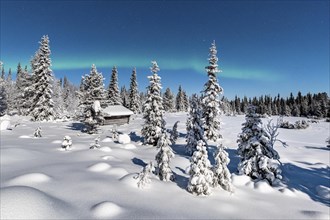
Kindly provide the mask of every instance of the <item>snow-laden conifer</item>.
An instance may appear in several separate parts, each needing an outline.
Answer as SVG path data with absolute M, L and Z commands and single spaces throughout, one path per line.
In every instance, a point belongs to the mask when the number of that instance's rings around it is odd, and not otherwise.
M 150 144 L 156 146 L 159 138 L 165 125 L 165 122 L 163 118 L 164 112 L 162 101 L 161 93 L 161 77 L 158 76 L 157 72 L 160 70 L 156 62 L 157 61 L 152 61 L 152 67 L 150 68 L 153 75 L 147 77 L 149 78 L 150 84 L 147 88 L 148 92 L 147 94 L 147 98 L 144 104 L 143 111 L 143 117 L 145 121 L 141 132 L 144 138 L 144 144 Z
M 0 116 L 2 116 L 6 114 L 7 108 L 7 96 L 5 88 L 5 84 L 2 82 L 0 82 Z M 1 78 L 0 80 L 2 80 Z
M 140 99 L 138 89 L 137 79 L 136 72 L 136 68 L 134 68 L 132 72 L 129 92 L 129 109 L 135 113 L 136 114 L 140 113 Z
M 174 124 L 170 134 L 170 140 L 172 144 L 175 144 L 178 138 L 179 134 L 177 129 L 179 121 L 176 121 L 178 122 L 174 122 L 176 123 Z
M 49 40 L 48 36 L 43 36 L 41 40 L 39 49 L 36 53 L 35 57 L 32 61 L 32 66 L 33 76 L 32 87 L 33 95 L 31 104 L 30 109 L 30 114 L 33 120 L 38 121 L 49 120 L 53 120 L 55 115 L 53 107 L 54 107 L 54 103 L 52 99 L 53 93 L 52 87 L 53 79 L 52 70 L 50 69 L 51 63 L 50 55 L 51 51 L 49 45 Z
M 81 91 L 79 92 L 80 100 L 80 106 L 82 110 L 82 121 L 86 124 L 87 128 L 87 132 L 92 133 L 96 132 L 97 127 L 103 122 L 103 118 L 102 113 L 99 108 L 105 104 L 105 91 L 103 82 L 104 80 L 102 73 L 98 73 L 96 66 L 93 64 L 89 75 L 86 74 L 83 78 L 81 87 Z
M 129 102 L 128 93 L 126 89 L 125 85 L 121 87 L 120 91 L 120 95 L 122 103 L 121 103 L 123 106 L 128 108 L 129 106 Z
M 191 156 L 196 149 L 197 142 L 202 139 L 205 143 L 204 137 L 204 133 L 202 119 L 202 114 L 201 105 L 199 97 L 195 94 L 192 97 L 191 105 L 189 115 L 186 124 L 186 128 L 187 132 L 186 139 L 187 144 L 186 147 L 186 153 L 190 154 Z
M 164 109 L 166 112 L 170 112 L 174 111 L 174 96 L 171 91 L 170 88 L 167 88 L 163 96 L 163 103 Z
M 198 195 L 209 195 L 211 192 L 212 183 L 213 179 L 213 173 L 211 169 L 211 165 L 208 156 L 207 150 L 205 144 L 204 140 L 199 140 L 197 143 L 196 150 L 193 154 L 190 160 L 191 163 L 189 173 L 190 177 L 187 189 L 189 192 Z
M 63 97 L 63 90 L 61 85 L 61 81 L 55 79 L 53 85 L 53 92 L 54 110 L 54 114 L 56 118 L 61 118 L 64 116 L 65 110 L 64 102 Z
M 176 98 L 176 109 L 178 112 L 182 112 L 186 111 L 185 95 L 183 90 L 182 89 L 181 85 L 180 84 Z
M 217 147 L 217 151 L 216 151 L 214 156 L 215 160 L 215 164 L 213 168 L 213 186 L 219 186 L 226 190 L 230 192 L 233 192 L 233 186 L 231 182 L 231 175 L 229 170 L 228 169 L 227 165 L 229 164 L 230 160 L 227 152 L 225 151 L 226 147 L 221 144 L 220 143 Z
M 220 131 L 220 117 L 221 113 L 220 108 L 220 101 L 219 96 L 223 90 L 219 85 L 217 81 L 217 73 L 222 72 L 218 68 L 218 63 L 217 52 L 215 42 L 213 42 L 210 48 L 210 52 L 208 60 L 209 60 L 209 64 L 206 68 L 207 73 L 209 78 L 207 82 L 204 86 L 204 89 L 202 93 L 203 117 L 204 123 L 203 127 L 205 136 L 207 140 L 216 141 L 221 138 Z
M 16 106 L 17 104 L 18 113 L 21 115 L 28 115 L 29 113 L 30 107 L 31 105 L 34 92 L 32 84 L 33 83 L 33 79 L 31 75 L 30 76 L 27 67 L 26 65 L 21 75 L 19 84 L 21 89 L 18 90 L 17 102 Z
M 157 163 L 157 173 L 161 181 L 168 181 L 173 180 L 173 173 L 170 167 L 170 162 L 174 155 L 173 151 L 170 146 L 171 142 L 166 131 L 164 130 L 160 137 L 158 141 L 157 146 L 159 150 L 155 158 Z
M 122 103 L 122 101 L 120 95 L 118 83 L 118 72 L 116 66 L 114 66 L 112 70 L 112 72 L 109 86 L 108 91 L 108 101 L 109 105 L 121 105 Z
M 248 112 L 246 116 L 246 122 L 241 125 L 243 125 L 242 132 L 238 136 L 238 153 L 241 158 L 238 168 L 240 174 L 244 174 L 254 179 L 266 179 L 271 185 L 278 181 L 282 179 L 280 166 L 279 159 L 279 154 L 275 150 L 272 145 L 269 134 L 265 131 L 259 114 L 255 113 L 255 106 L 248 106 Z

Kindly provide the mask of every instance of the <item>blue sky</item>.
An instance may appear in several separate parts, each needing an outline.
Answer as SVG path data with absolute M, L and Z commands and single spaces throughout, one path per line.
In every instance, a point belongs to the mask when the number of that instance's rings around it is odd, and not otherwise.
M 82 75 L 89 72 L 90 66 L 94 63 L 106 79 L 105 84 L 108 85 L 112 66 L 117 66 L 119 73 L 119 84 L 129 86 L 129 79 L 133 67 L 137 68 L 139 88 L 143 91 L 148 84 L 147 77 L 150 73 L 149 68 L 151 60 L 156 60 L 160 66 L 163 88 L 169 87 L 176 92 L 180 83 L 189 94 L 201 91 L 207 78 L 204 68 L 208 63 L 207 59 L 211 42 L 215 40 L 218 48 L 219 66 L 223 72 L 218 76 L 219 83 L 224 89 L 224 95 L 231 98 L 237 95 L 257 96 L 268 94 L 274 96 L 278 93 L 286 97 L 291 92 L 329 92 L 329 1 L 179 1 L 67 1 L 63 0 L 57 1 L 11 1 L 1 0 L 1 18 L 0 59 L 4 62 L 6 71 L 10 67 L 15 71 L 18 61 L 27 66 L 38 47 L 38 42 L 43 35 L 48 34 L 50 38 L 51 55 L 54 75 L 59 78 L 65 75 L 74 83 L 79 84 Z

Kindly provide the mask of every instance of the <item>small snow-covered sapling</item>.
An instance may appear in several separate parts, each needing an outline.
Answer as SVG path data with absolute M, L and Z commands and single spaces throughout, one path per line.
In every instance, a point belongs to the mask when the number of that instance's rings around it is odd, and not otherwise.
M 42 131 L 40 125 L 34 132 L 34 137 L 42 137 L 41 132 Z
M 118 140 L 118 136 L 119 136 L 117 129 L 117 127 L 118 126 L 114 125 L 111 132 L 112 132 L 112 139 L 114 140 Z
M 149 164 L 146 165 L 136 178 L 138 179 L 138 180 L 137 184 L 139 188 L 143 188 L 148 185 L 149 185 L 151 181 L 150 176 L 151 173 L 155 171 L 155 168 L 151 160 L 149 163 Z
M 71 137 L 66 135 L 67 136 L 64 136 L 62 144 L 62 148 L 66 150 L 71 150 L 72 142 L 72 141 Z
M 99 135 L 96 139 L 95 137 L 95 141 L 92 145 L 91 143 L 90 149 L 100 148 L 100 143 L 99 145 L 100 140 L 100 136 Z

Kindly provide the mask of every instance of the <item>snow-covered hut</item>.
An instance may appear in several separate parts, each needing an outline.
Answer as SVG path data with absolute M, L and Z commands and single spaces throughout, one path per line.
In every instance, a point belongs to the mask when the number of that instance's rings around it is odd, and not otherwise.
M 118 125 L 122 125 L 128 123 L 129 123 L 130 117 L 130 116 L 134 114 L 132 111 L 121 105 L 111 105 L 101 110 L 103 114 L 104 120 L 104 125 L 114 125 L 114 124 Z

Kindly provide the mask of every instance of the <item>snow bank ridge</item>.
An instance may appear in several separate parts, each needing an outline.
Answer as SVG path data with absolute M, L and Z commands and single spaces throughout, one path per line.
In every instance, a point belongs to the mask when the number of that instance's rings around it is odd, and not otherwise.
M 97 163 L 88 167 L 88 170 L 92 172 L 102 172 L 107 170 L 111 168 L 111 165 L 107 164 L 109 163 L 99 162 L 101 163 Z
M 35 185 L 35 184 L 47 182 L 51 180 L 52 179 L 48 176 L 42 173 L 28 173 L 30 174 L 26 174 L 18 176 L 14 178 L 7 182 L 8 185 L 27 185 L 27 186 L 31 185 Z
M 122 208 L 116 204 L 108 201 L 104 201 L 95 205 L 91 208 L 92 214 L 93 212 L 94 217 L 99 218 L 109 218 L 114 217 L 121 213 L 122 212 Z

